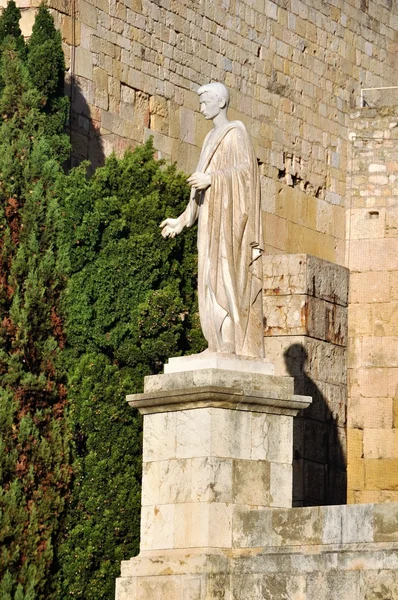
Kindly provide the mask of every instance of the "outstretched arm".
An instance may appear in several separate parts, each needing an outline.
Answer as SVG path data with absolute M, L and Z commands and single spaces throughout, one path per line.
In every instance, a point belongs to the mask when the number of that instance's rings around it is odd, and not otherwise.
M 187 179 L 188 183 L 192 186 L 192 190 L 190 200 L 186 209 L 178 218 L 168 218 L 161 222 L 160 226 L 162 229 L 161 235 L 165 238 L 169 237 L 173 238 L 181 232 L 183 228 L 187 226 L 190 227 L 196 219 L 197 215 L 197 206 L 195 198 L 195 191 L 202 191 L 208 188 L 211 184 L 211 178 L 209 174 L 198 172 L 196 172 Z

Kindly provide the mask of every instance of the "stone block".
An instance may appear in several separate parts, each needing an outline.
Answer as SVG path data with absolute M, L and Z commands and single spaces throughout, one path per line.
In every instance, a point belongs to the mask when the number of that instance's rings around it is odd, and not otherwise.
M 190 144 L 195 144 L 195 111 L 191 110 L 184 107 L 180 107 L 179 113 L 180 119 L 180 138 L 181 140 Z
M 270 600 L 274 598 L 288 598 L 292 600 L 300 600 L 304 594 L 306 585 L 304 576 L 297 574 L 276 573 L 264 575 L 254 574 L 234 575 L 232 580 L 234 600 L 257 600 L 260 598 Z
M 174 539 L 173 544 L 168 548 L 204 548 L 208 547 L 231 548 L 232 544 L 232 507 L 230 504 L 214 503 L 189 503 L 175 505 L 174 519 Z
M 348 490 L 360 490 L 364 488 L 365 482 L 365 463 L 364 459 L 358 458 L 352 458 L 348 455 L 348 463 L 347 467 L 348 477 Z
M 398 356 L 396 352 L 396 347 L 398 340 L 398 336 L 373 336 L 364 336 L 361 341 L 361 356 L 362 366 L 366 368 L 385 367 L 393 368 L 398 367 Z
M 393 386 L 390 373 L 390 369 L 383 368 L 360 369 L 351 370 L 349 374 L 350 391 L 352 396 L 366 398 L 386 398 L 391 395 L 390 391 Z
M 249 413 L 241 411 L 232 411 L 224 409 L 212 408 L 208 409 L 198 409 L 194 411 L 184 411 L 177 413 L 177 457 L 202 456 L 217 456 L 237 458 L 250 458 L 251 448 L 250 434 L 251 422 L 251 417 Z
M 168 107 L 166 99 L 160 96 L 151 96 L 149 101 L 150 123 L 150 129 L 157 132 L 164 134 L 168 134 Z
M 266 241 L 266 245 L 276 249 L 283 249 L 286 245 L 288 233 L 288 223 L 286 219 L 272 214 L 263 213 L 263 224 L 264 238 Z M 272 198 L 268 200 L 272 202 Z M 266 200 L 262 200 L 264 204 Z
M 288 464 L 271 463 L 270 468 L 270 506 L 275 508 L 282 507 L 292 507 L 292 465 Z
M 392 398 L 360 398 L 353 396 L 350 400 L 348 414 L 348 427 L 361 429 L 372 428 L 378 429 L 381 428 L 391 428 L 393 424 L 393 402 Z
M 142 506 L 141 511 L 141 519 L 140 542 L 141 551 L 168 549 L 174 547 L 175 515 L 175 509 L 177 505 L 170 504 L 166 505 Z
M 377 459 L 385 459 L 387 458 L 398 459 L 398 429 L 386 429 L 367 429 L 364 431 L 363 446 L 364 458 Z
M 349 459 L 354 458 L 361 458 L 363 455 L 363 429 L 355 429 L 349 428 L 347 431 L 347 454 Z
M 303 254 L 284 254 L 280 255 L 269 256 L 263 261 L 264 275 L 264 293 L 271 296 L 275 295 L 280 296 L 302 294 L 307 295 L 347 307 L 348 297 L 348 270 L 343 267 L 336 265 L 315 257 Z
M 270 502 L 270 463 L 263 460 L 233 460 L 233 503 L 238 504 L 268 506 Z
M 342 543 L 346 544 L 357 543 L 372 542 L 374 541 L 373 528 L 373 505 L 359 505 L 357 506 L 351 505 L 340 507 L 342 516 Z
M 397 300 L 398 298 L 398 272 L 396 271 L 392 271 L 392 269 L 389 273 L 389 284 L 390 282 L 389 288 L 387 287 L 389 290 L 391 299 L 393 300 Z M 383 280 L 381 280 L 380 285 L 383 285 Z
M 365 571 L 363 578 L 364 600 L 383 600 L 383 598 L 390 598 L 392 599 L 398 597 L 398 580 L 394 571 L 390 569 L 380 569 Z
M 233 468 L 233 461 L 222 458 L 205 458 L 154 461 L 143 464 L 142 506 L 161 504 L 196 502 L 232 502 Z
M 159 391 L 168 392 L 178 392 L 178 390 L 196 389 L 205 386 L 224 387 L 228 389 L 245 390 L 251 390 L 254 392 L 266 390 L 273 397 L 288 395 L 293 394 L 293 379 L 286 377 L 282 377 L 267 375 L 218 369 L 205 369 L 145 377 L 144 386 L 145 393 L 150 393 Z M 181 402 L 184 402 L 183 396 Z
M 177 423 L 176 414 L 167 412 L 148 415 L 144 415 L 144 430 L 143 453 L 143 458 L 144 462 L 156 460 L 164 460 L 176 458 L 177 432 Z
M 307 576 L 306 598 L 322 598 L 322 600 L 352 600 L 361 597 L 360 586 L 360 572 L 356 571 L 346 571 L 342 572 L 334 570 L 325 573 L 315 572 Z
M 350 267 L 353 272 L 365 272 L 370 271 L 385 272 L 398 269 L 398 238 L 380 238 L 382 239 L 364 240 L 351 240 L 350 245 L 350 256 L 349 254 Z M 376 255 L 378 260 L 373 260 Z
M 212 455 L 212 437 L 211 433 L 213 417 L 215 416 L 214 412 L 223 409 L 213 409 L 202 409 L 191 411 L 182 411 L 175 414 L 177 435 L 176 448 L 176 456 L 179 458 L 188 458 Z M 237 453 L 240 450 L 236 449 Z
M 143 600 L 156 599 L 173 600 L 182 598 L 180 592 L 181 578 L 172 576 L 167 577 L 161 576 L 147 577 L 141 577 L 137 578 L 136 587 L 136 597 L 132 596 L 132 600 Z
M 253 413 L 251 420 L 251 456 L 252 460 L 267 460 L 271 462 L 290 464 L 292 459 L 293 440 L 292 437 L 292 423 L 290 418 L 277 415 L 266 415 L 259 413 Z
M 319 508 L 322 521 L 322 544 L 326 545 L 337 544 L 342 544 L 342 510 L 341 506 L 326 506 Z
M 256 507 L 244 506 L 239 505 L 234 507 L 233 511 L 232 526 L 232 546 L 238 548 L 251 548 L 265 546 L 277 546 L 280 538 L 273 535 L 272 530 L 272 515 L 273 511 L 269 509 L 265 509 L 261 510 Z
M 352 491 L 352 503 L 360 504 L 365 503 L 365 504 L 372 503 L 385 503 L 398 502 L 398 491 L 384 490 L 366 490 L 360 489 Z
M 66 15 L 62 15 L 60 27 L 63 42 L 69 45 L 73 44 L 77 46 L 80 45 L 81 28 L 81 24 L 79 21 L 75 21 L 70 17 Z
M 295 508 L 288 510 L 272 510 L 272 528 L 274 536 L 279 538 L 278 543 L 281 545 L 296 545 L 300 546 L 304 544 L 317 544 L 321 543 L 322 537 L 322 514 L 319 508 L 314 508 Z
M 289 375 L 295 377 L 302 376 L 304 371 L 312 380 L 326 382 L 343 386 L 346 382 L 346 348 L 323 341 L 310 338 L 306 336 L 277 336 L 275 337 L 266 337 L 264 341 L 266 358 L 275 365 L 275 375 Z
M 373 316 L 375 305 L 373 304 L 355 304 L 349 307 L 349 327 L 348 334 L 350 338 L 361 340 L 362 337 L 367 336 L 373 336 L 375 325 Z
M 374 540 L 377 542 L 394 542 L 398 541 L 398 506 L 396 503 L 392 504 L 389 503 L 385 504 L 378 504 L 374 506 Z
M 398 459 L 364 459 L 365 469 L 365 489 L 388 490 L 398 491 Z
M 327 488 L 327 471 L 330 470 L 326 463 L 319 463 L 306 459 L 303 462 L 303 498 L 301 504 L 307 504 L 311 506 L 315 506 L 320 505 L 326 502 L 331 503 L 330 492 Z
M 97 14 L 98 12 L 96 6 L 84 0 L 79 0 L 79 18 L 81 22 L 85 24 L 94 29 L 98 28 L 97 27 Z
M 350 235 L 351 239 L 367 239 L 384 238 L 385 234 L 386 218 L 386 212 L 384 208 L 378 208 L 376 211 L 368 208 L 361 208 L 359 209 L 351 209 L 350 214 Z
M 93 73 L 93 69 L 92 56 L 90 51 L 80 46 L 75 49 L 75 53 L 76 75 L 87 79 L 92 80 Z
M 120 577 L 116 579 L 116 584 L 115 597 L 118 600 L 136 600 L 137 596 L 136 586 L 137 586 L 137 577 Z
M 305 335 L 330 342 L 339 345 L 346 346 L 347 340 L 347 312 L 346 308 L 315 298 L 304 295 L 296 295 L 292 296 L 266 296 L 264 300 L 265 326 L 265 336 L 286 335 Z

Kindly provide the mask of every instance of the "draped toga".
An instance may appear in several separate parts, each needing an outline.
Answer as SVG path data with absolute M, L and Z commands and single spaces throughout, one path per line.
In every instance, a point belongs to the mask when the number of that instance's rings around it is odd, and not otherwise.
M 191 226 L 198 218 L 198 283 L 199 311 L 201 326 L 211 352 L 225 352 L 254 357 L 263 357 L 262 280 L 262 269 L 260 252 L 253 259 L 253 249 L 263 250 L 260 197 L 260 184 L 256 157 L 246 127 L 240 121 L 232 121 L 217 129 L 213 129 L 205 139 L 196 171 L 210 174 L 212 184 L 204 191 L 193 190 L 185 214 L 187 226 Z

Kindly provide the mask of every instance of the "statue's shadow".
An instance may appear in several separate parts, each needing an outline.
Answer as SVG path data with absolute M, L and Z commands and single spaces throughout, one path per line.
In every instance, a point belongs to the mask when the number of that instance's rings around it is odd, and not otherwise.
M 304 368 L 309 358 L 304 345 L 296 343 L 290 346 L 283 355 L 288 373 L 294 378 L 294 394 L 312 396 L 312 404 L 294 419 L 293 432 L 293 506 L 307 506 L 341 504 L 346 504 L 347 484 L 345 447 L 346 401 L 346 389 L 342 386 L 319 382 L 319 386 L 309 376 Z M 319 387 L 324 387 L 324 393 Z

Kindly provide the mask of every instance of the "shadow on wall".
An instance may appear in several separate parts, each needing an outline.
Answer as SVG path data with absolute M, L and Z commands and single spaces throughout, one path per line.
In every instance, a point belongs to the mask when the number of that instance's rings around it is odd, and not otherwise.
M 332 412 L 329 407 L 327 399 L 318 386 L 307 374 L 305 368 L 308 358 L 308 353 L 303 345 L 298 343 L 290 346 L 284 353 L 284 359 L 289 375 L 294 378 L 294 394 L 312 396 L 312 405 L 304 411 L 300 411 L 298 415 L 294 420 L 293 431 L 293 506 L 308 506 L 346 504 L 347 485 L 346 464 L 345 452 L 341 442 L 345 437 L 346 389 L 342 386 L 329 385 L 329 394 L 340 395 L 340 401 L 332 403 L 339 406 L 339 410 Z
M 71 100 L 70 116 L 68 126 L 72 148 L 71 154 L 71 158 L 67 167 L 69 169 L 77 166 L 86 160 L 90 161 L 89 173 L 93 172 L 96 168 L 104 165 L 105 161 L 105 154 L 102 140 L 100 134 L 100 121 L 95 119 L 92 114 L 86 99 L 93 91 L 89 88 L 94 84 L 86 79 L 84 84 L 78 80 L 75 76 L 71 76 L 65 83 L 65 92 Z M 83 89 L 84 85 L 88 89 Z

